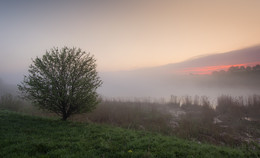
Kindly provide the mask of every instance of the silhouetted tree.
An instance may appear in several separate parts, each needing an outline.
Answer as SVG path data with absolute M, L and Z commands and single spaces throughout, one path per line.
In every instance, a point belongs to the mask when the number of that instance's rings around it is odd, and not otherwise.
M 237 72 L 239 71 L 239 67 L 237 66 L 231 66 L 228 70 L 228 72 L 232 73 Z
M 257 65 L 253 67 L 253 71 L 260 71 L 260 65 L 258 63 Z
M 258 64 L 252 67 L 250 66 L 244 67 L 246 66 L 233 66 L 229 67 L 227 71 L 222 70 L 218 71 L 214 71 L 213 70 L 212 75 L 217 75 L 232 74 L 239 74 L 243 73 L 246 74 L 244 73 L 249 74 L 259 74 L 260 70 L 260 65 Z M 227 72 L 229 73 L 226 73 Z
M 246 69 L 247 72 L 251 72 L 252 71 L 252 67 L 251 66 L 247 66 Z
M 37 57 L 37 58 L 33 60 L 33 64 L 29 68 L 29 75 L 24 77 L 24 79 L 18 87 L 21 92 L 23 97 L 30 100 L 41 108 L 55 113 L 62 117 L 62 120 L 66 120 L 70 116 L 73 114 L 86 112 L 90 111 L 97 105 L 98 101 L 98 95 L 95 90 L 103 83 L 98 76 L 94 57 L 80 49 L 64 47 L 63 49 L 54 48 L 47 52 L 41 58 Z
M 243 72 L 247 69 L 243 66 L 240 66 L 239 70 Z

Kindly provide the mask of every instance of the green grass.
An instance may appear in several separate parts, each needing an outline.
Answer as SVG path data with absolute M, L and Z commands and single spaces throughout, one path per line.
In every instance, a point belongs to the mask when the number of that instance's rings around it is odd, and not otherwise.
M 131 158 L 138 157 L 187 157 L 191 158 L 196 157 L 232 157 L 236 158 L 249 156 L 256 157 L 260 155 L 257 151 L 248 153 L 242 150 L 197 143 L 176 138 L 176 137 L 165 136 L 155 133 L 140 131 L 128 130 L 120 128 L 103 125 L 80 123 L 70 122 L 66 122 L 58 120 L 29 116 L 7 111 L 0 110 L 0 157 L 6 158 L 11 157 L 72 157 L 79 158 L 81 157 L 88 158 L 127 157 Z

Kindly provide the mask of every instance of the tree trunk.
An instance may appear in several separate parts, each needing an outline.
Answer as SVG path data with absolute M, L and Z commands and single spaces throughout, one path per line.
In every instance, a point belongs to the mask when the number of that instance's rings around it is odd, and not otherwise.
M 65 121 L 67 120 L 68 116 L 68 115 L 63 113 L 62 120 Z

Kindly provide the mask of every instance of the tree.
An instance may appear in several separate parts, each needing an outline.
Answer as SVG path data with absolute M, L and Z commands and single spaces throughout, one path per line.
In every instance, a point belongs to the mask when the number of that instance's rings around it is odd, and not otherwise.
M 239 72 L 239 67 L 237 66 L 231 66 L 228 70 L 228 72 L 235 73 L 235 72 Z
M 42 109 L 49 110 L 47 111 L 53 112 L 62 117 L 62 120 L 66 120 L 70 116 L 74 114 L 87 112 L 93 110 L 99 101 L 98 96 L 96 89 L 101 86 L 102 82 L 99 77 L 96 70 L 96 61 L 93 56 L 85 52 L 78 48 L 73 48 L 63 47 L 62 49 L 54 48 L 47 52 L 41 58 L 37 57 L 31 61 L 34 63 L 29 66 L 29 75 L 24 77 L 24 79 L 18 87 L 23 97 L 30 100 L 37 106 Z
M 252 67 L 251 66 L 247 66 L 246 69 L 247 72 L 251 72 L 252 71 Z

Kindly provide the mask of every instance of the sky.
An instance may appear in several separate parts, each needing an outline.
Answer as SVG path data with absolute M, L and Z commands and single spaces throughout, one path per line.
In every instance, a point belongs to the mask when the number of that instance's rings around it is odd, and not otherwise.
M 176 63 L 207 54 L 218 53 L 222 53 L 260 44 L 260 0 L 139 0 L 70 0 L 46 0 L 42 1 L 32 0 L 0 0 L 0 76 L 4 74 L 17 74 L 26 71 L 31 63 L 31 59 L 37 56 L 41 56 L 48 50 L 55 46 L 60 48 L 64 46 L 77 47 L 94 55 L 97 60 L 98 70 L 102 72 L 108 71 L 131 70 L 146 67 L 151 67 L 163 65 L 171 63 Z

